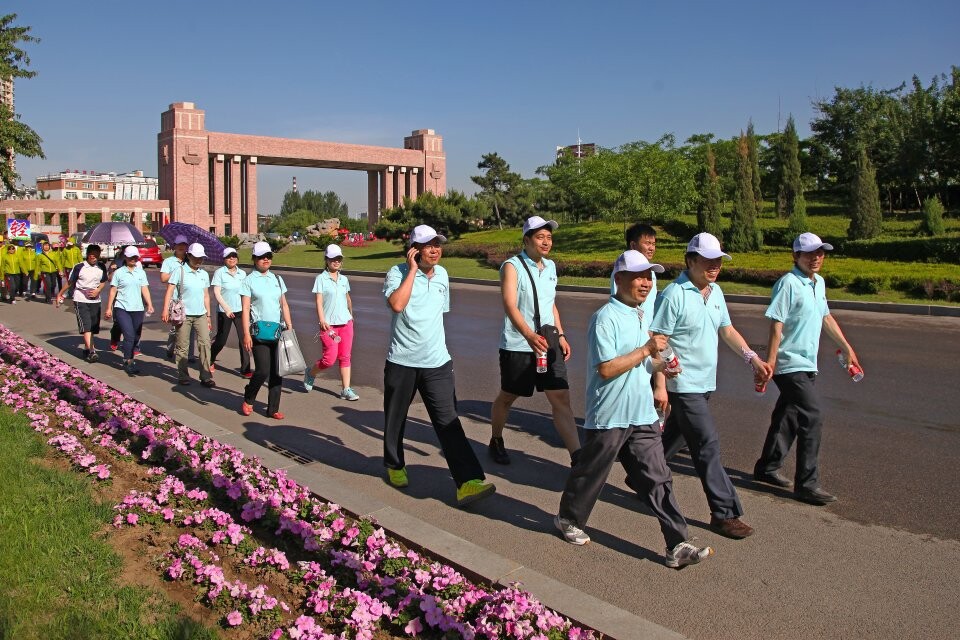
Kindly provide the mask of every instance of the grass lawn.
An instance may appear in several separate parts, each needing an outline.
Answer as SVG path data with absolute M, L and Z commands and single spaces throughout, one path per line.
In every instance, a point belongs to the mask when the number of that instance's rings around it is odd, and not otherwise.
M 43 441 L 30 427 L 27 418 L 0 406 L 0 638 L 34 639 L 97 638 L 135 638 L 147 640 L 213 639 L 220 636 L 179 614 L 176 606 L 157 593 L 140 587 L 122 586 L 116 579 L 122 568 L 121 559 L 103 539 L 101 532 L 113 517 L 111 505 L 97 502 L 91 494 L 91 482 L 75 473 L 57 470 Z

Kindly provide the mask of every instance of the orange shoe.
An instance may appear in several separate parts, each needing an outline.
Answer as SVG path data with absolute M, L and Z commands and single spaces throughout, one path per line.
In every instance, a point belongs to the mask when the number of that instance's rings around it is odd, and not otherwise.
M 285 418 L 284 414 L 278 411 L 278 412 L 273 413 L 271 416 L 272 418 L 277 420 L 281 420 Z
M 245 403 L 247 402 L 242 402 L 240 411 L 243 415 L 247 416 L 251 415 L 253 411 L 253 406 L 250 404 Z

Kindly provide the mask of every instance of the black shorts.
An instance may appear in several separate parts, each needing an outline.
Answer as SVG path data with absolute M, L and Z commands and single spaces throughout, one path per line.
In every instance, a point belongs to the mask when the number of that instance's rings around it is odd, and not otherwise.
M 535 388 L 538 392 L 569 389 L 566 368 L 562 353 L 557 350 L 548 351 L 548 362 L 547 373 L 537 374 L 534 353 L 510 351 L 500 349 L 499 358 L 501 378 L 501 390 L 514 395 L 528 397 L 532 396 Z
M 101 302 L 92 303 L 74 302 L 74 304 L 78 327 L 80 334 L 88 332 L 95 334 L 100 333 Z

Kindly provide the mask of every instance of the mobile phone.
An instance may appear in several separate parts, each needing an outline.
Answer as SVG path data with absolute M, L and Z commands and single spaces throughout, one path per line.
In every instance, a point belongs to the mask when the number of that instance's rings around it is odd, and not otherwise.
M 416 263 L 419 264 L 420 264 L 421 260 L 421 252 L 418 250 L 414 257 Z

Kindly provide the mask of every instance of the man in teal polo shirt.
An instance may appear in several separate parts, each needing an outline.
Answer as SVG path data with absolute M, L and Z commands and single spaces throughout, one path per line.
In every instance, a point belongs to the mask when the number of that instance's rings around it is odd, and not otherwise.
M 732 324 L 722 291 L 716 282 L 724 258 L 731 258 L 721 250 L 719 239 L 708 233 L 699 233 L 689 242 L 685 259 L 687 268 L 675 281 L 665 288 L 658 299 L 651 331 L 667 337 L 683 368 L 679 376 L 667 381 L 667 392 L 671 410 L 664 428 L 663 443 L 667 461 L 678 452 L 685 441 L 707 497 L 711 512 L 710 528 L 721 535 L 737 539 L 751 535 L 754 529 L 740 520 L 743 510 L 735 489 L 721 462 L 719 438 L 707 403 L 716 386 L 716 376 L 718 353 L 718 336 L 749 365 L 753 366 L 755 376 L 766 381 L 770 376 L 770 366 L 752 351 Z
M 415 393 L 419 392 L 438 436 L 443 453 L 457 487 L 457 501 L 461 506 L 495 493 L 495 485 L 485 482 L 481 466 L 465 435 L 457 413 L 452 360 L 445 343 L 443 314 L 450 310 L 449 280 L 445 269 L 438 264 L 442 255 L 441 243 L 447 239 L 427 225 L 419 225 L 412 231 L 405 264 L 393 266 L 386 275 L 383 292 L 392 313 L 390 342 L 384 374 L 384 460 L 388 481 L 393 487 L 402 488 L 408 485 L 402 441 L 409 407 Z
M 755 464 L 754 476 L 757 481 L 788 488 L 791 482 L 778 472 L 796 439 L 797 443 L 797 460 L 793 494 L 798 500 L 816 505 L 825 505 L 837 499 L 820 487 L 818 471 L 818 455 L 821 437 L 822 417 L 819 397 L 815 390 L 820 333 L 822 328 L 842 351 L 848 366 L 860 366 L 856 355 L 828 308 L 824 280 L 819 274 L 827 251 L 834 248 L 812 233 L 802 233 L 793 243 L 794 269 L 778 280 L 772 289 L 771 302 L 765 314 L 771 321 L 768 349 L 768 363 L 774 370 L 773 380 L 780 391 L 760 458 Z
M 589 542 L 589 536 L 582 530 L 596 502 L 614 463 L 618 459 L 658 520 L 666 543 L 666 565 L 676 568 L 699 562 L 713 553 L 709 547 L 699 549 L 688 541 L 688 530 L 673 493 L 671 473 L 664 458 L 659 420 L 655 407 L 651 381 L 659 392 L 664 386 L 663 363 L 658 351 L 666 346 L 667 338 L 649 333 L 651 318 L 643 311 L 643 304 L 652 291 L 652 272 L 663 272 L 663 266 L 650 263 L 640 251 L 628 250 L 617 259 L 613 271 L 618 291 L 592 317 L 588 329 L 587 352 L 587 402 L 584 429 L 584 443 L 568 477 L 554 523 L 569 543 L 580 545 Z

